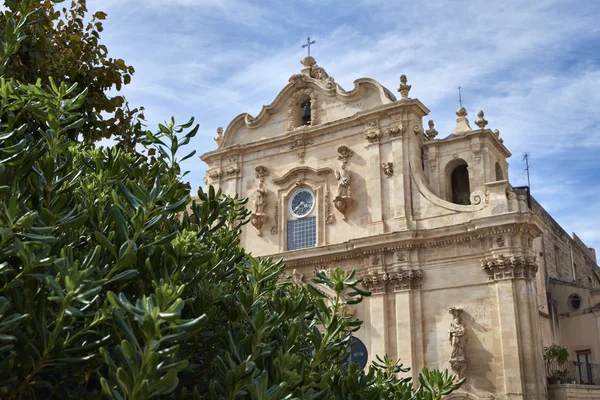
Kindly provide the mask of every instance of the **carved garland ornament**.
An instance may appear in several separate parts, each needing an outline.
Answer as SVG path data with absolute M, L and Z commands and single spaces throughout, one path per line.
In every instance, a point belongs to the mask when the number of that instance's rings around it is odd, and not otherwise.
M 516 256 L 514 255 L 507 257 L 503 255 L 495 255 L 481 260 L 482 268 L 488 275 L 488 281 L 494 281 L 506 279 L 534 279 L 536 273 L 538 268 L 535 256 Z
M 370 120 L 365 125 L 365 131 L 363 134 L 364 138 L 370 143 L 374 143 L 379 142 L 382 136 L 381 130 L 379 126 L 378 120 Z
M 375 294 L 393 291 L 398 291 L 414 289 L 419 289 L 420 287 L 423 276 L 423 272 L 420 270 L 407 270 L 409 271 L 385 272 L 381 272 L 373 271 L 363 276 L 363 283 L 367 289 L 371 291 Z

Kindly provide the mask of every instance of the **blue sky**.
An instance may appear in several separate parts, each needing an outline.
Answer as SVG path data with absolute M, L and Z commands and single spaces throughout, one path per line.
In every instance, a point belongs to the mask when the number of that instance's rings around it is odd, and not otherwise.
M 419 98 L 429 109 L 442 138 L 454 129 L 458 86 L 463 86 L 463 102 L 473 122 L 479 109 L 483 109 L 490 129 L 499 129 L 510 152 L 510 182 L 515 186 L 527 184 L 522 159 L 524 152 L 530 152 L 532 193 L 569 233 L 576 232 L 587 244 L 600 250 L 600 163 L 597 156 L 600 151 L 600 1 L 431 1 L 423 2 L 391 1 L 339 1 L 143 0 L 87 0 L 90 11 L 102 10 L 108 13 L 102 38 L 112 57 L 123 58 L 137 69 L 132 82 L 122 90 L 132 105 L 144 105 L 150 128 L 172 116 L 182 123 L 193 115 L 202 128 L 191 146 L 200 153 L 216 148 L 213 140 L 217 126 L 226 127 L 233 117 L 245 111 L 256 116 L 263 104 L 269 104 L 301 66 L 299 61 L 306 53 L 301 47 L 308 34 L 317 41 L 310 53 L 346 89 L 352 88 L 355 78 L 370 77 L 395 91 L 400 74 L 406 74 L 412 87 L 411 96 Z M 197 157 L 185 163 L 193 187 L 201 185 L 206 166 Z

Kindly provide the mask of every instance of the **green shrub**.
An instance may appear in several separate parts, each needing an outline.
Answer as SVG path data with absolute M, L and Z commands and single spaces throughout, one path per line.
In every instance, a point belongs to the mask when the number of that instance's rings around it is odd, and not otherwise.
M 179 159 L 179 152 L 199 130 L 192 120 L 180 126 L 173 121 L 160 125 L 157 134 L 147 133 L 144 154 L 130 154 L 115 148 L 86 147 L 73 141 L 84 122 L 80 112 L 86 93 L 64 83 L 26 84 L 0 78 L 0 397 L 10 399 L 77 399 L 84 398 L 145 399 L 149 398 L 196 399 L 438 399 L 458 388 L 462 382 L 445 372 L 423 370 L 417 388 L 397 374 L 409 370 L 384 357 L 364 372 L 354 364 L 347 369 L 349 341 L 362 322 L 343 315 L 345 305 L 359 302 L 366 293 L 352 272 L 318 273 L 309 285 L 291 285 L 280 262 L 254 258 L 239 246 L 240 229 L 248 222 L 247 200 L 225 196 L 211 188 L 198 191 L 199 201 L 190 203 L 190 189 L 183 181 L 178 162 L 194 155 L 194 151 Z M 24 19 L 8 27 L 1 56 L 10 58 Z M 320 288 L 327 286 L 335 295 L 327 299 Z

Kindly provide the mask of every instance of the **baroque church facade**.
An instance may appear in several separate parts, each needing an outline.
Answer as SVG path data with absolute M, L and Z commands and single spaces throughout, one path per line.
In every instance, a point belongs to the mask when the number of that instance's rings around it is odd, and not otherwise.
M 366 345 L 369 361 L 385 353 L 411 367 L 414 379 L 423 367 L 449 369 L 468 379 L 460 392 L 448 398 L 483 399 L 546 399 L 548 392 L 542 347 L 555 343 L 566 343 L 574 356 L 582 347 L 592 349 L 591 361 L 600 358 L 600 315 L 594 307 L 600 300 L 600 284 L 594 252 L 576 237 L 571 239 L 529 194 L 528 189 L 509 185 L 507 158 L 511 155 L 497 130 L 488 129 L 483 111 L 478 113 L 472 128 L 464 107 L 458 108 L 456 126 L 451 134 L 441 140 L 432 121 L 423 121 L 429 110 L 420 100 L 409 97 L 411 86 L 404 75 L 400 79 L 399 98 L 373 79 L 357 79 L 352 90 L 344 90 L 310 55 L 302 60 L 303 68 L 256 117 L 242 113 L 216 134 L 217 149 L 201 156 L 208 165 L 205 181 L 229 194 L 251 198 L 251 223 L 244 227 L 241 244 L 255 255 L 283 258 L 295 282 L 302 285 L 316 270 L 355 269 L 373 295 L 347 311 L 365 322 L 356 335 Z M 569 333 L 583 319 L 592 327 L 585 341 Z M 580 309 L 561 309 L 575 291 L 579 295 Z M 575 272 L 573 253 L 579 264 Z

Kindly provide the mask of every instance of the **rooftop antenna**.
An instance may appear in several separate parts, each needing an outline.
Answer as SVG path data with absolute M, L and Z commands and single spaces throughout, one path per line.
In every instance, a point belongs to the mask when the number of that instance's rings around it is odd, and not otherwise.
M 316 44 L 315 43 L 314 39 L 312 42 L 310 39 L 310 37 L 307 37 L 307 43 L 303 45 L 302 44 L 302 48 L 308 48 L 308 56 L 310 56 L 310 47 L 312 44 Z
M 524 171 L 527 173 L 527 178 L 529 190 L 531 193 L 530 176 L 530 165 L 529 160 L 530 156 L 529 153 L 525 153 L 523 159 L 526 163 L 526 167 Z
M 462 98 L 461 91 L 462 87 L 460 86 L 458 86 L 459 96 L 459 102 L 461 108 L 462 106 Z

